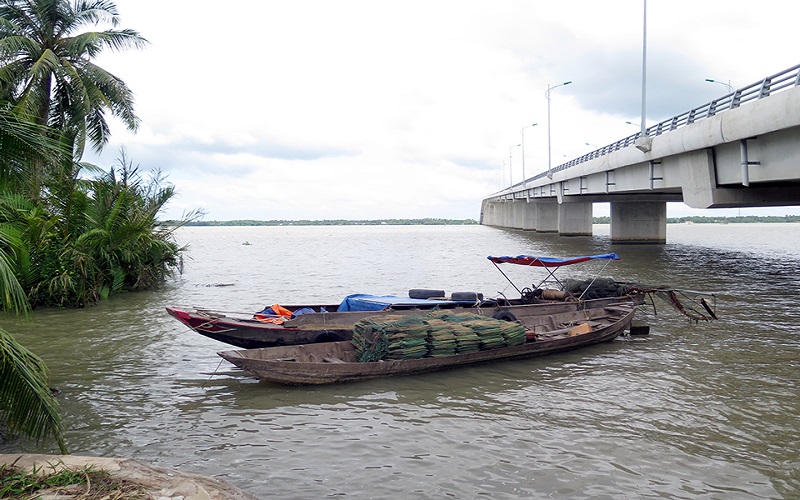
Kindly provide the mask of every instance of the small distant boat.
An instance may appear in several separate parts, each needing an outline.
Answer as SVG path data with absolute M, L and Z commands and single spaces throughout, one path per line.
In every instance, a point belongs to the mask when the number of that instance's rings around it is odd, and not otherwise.
M 444 290 L 411 289 L 407 297 L 354 294 L 335 304 L 287 305 L 274 304 L 257 313 L 239 313 L 200 308 L 188 309 L 166 307 L 169 314 L 199 334 L 232 345 L 246 349 L 350 340 L 355 323 L 369 316 L 384 314 L 417 314 L 421 311 L 438 309 L 466 311 L 508 321 L 524 320 L 531 315 L 550 314 L 602 307 L 624 299 L 640 305 L 644 300 L 644 294 L 637 291 L 628 292 L 626 286 L 620 285 L 616 292 L 589 299 L 584 295 L 592 286 L 575 293 L 564 290 L 564 284 L 555 279 L 553 269 L 592 260 L 610 261 L 620 259 L 615 253 L 574 257 L 564 259 L 523 255 L 511 257 L 487 257 L 495 265 L 506 263 L 542 268 L 547 271 L 548 278 L 530 287 L 518 287 L 501 271 L 519 294 L 519 298 L 489 298 L 478 292 L 454 292 L 447 295 Z M 558 289 L 544 288 L 546 283 L 557 283 Z
M 577 349 L 614 339 L 630 327 L 636 307 L 631 301 L 624 301 L 601 307 L 554 314 L 541 314 L 528 316 L 522 323 L 526 330 L 527 341 L 523 344 L 443 356 L 423 357 L 414 359 L 385 360 L 358 362 L 355 342 L 345 341 L 255 349 L 222 351 L 218 355 L 261 380 L 291 385 L 326 384 L 402 375 L 410 375 L 494 361 L 541 356 Z

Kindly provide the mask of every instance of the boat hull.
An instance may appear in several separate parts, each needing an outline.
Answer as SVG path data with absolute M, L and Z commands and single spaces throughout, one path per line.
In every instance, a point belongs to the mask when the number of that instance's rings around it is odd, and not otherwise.
M 282 324 L 263 323 L 251 318 L 237 318 L 209 310 L 197 310 L 191 311 L 170 307 L 166 307 L 168 313 L 199 334 L 227 344 L 246 349 L 296 345 L 347 340 L 352 339 L 352 329 L 357 322 L 369 316 L 420 314 L 425 309 L 387 309 L 382 311 L 336 312 L 304 314 Z M 500 319 L 525 322 L 530 317 L 604 307 L 609 304 L 627 301 L 636 304 L 643 303 L 643 296 L 636 294 L 631 296 L 606 298 L 581 301 L 521 303 L 517 301 L 509 301 L 509 305 L 485 307 L 457 307 L 449 310 L 456 312 L 467 312 Z M 307 306 L 286 306 L 298 308 Z M 311 306 L 318 310 L 320 306 Z
M 521 345 L 441 357 L 429 357 L 417 359 L 370 362 L 360 362 L 356 360 L 352 343 L 348 341 L 272 348 L 226 351 L 217 353 L 223 358 L 261 380 L 291 385 L 326 384 L 422 373 L 494 361 L 542 356 L 576 349 L 613 340 L 629 327 L 635 313 L 635 306 L 630 302 L 592 311 L 591 320 L 596 324 L 591 332 L 571 336 L 568 332 L 543 334 L 537 339 Z M 551 322 L 580 317 L 581 313 L 564 313 L 556 316 Z M 553 315 L 541 315 L 539 319 L 546 318 Z M 525 326 L 531 328 L 534 324 L 530 323 Z
M 352 325 L 338 326 L 327 323 L 298 326 L 293 326 L 265 323 L 252 319 L 229 317 L 225 315 L 211 311 L 188 311 L 167 306 L 166 311 L 172 316 L 200 335 L 228 344 L 247 349 L 346 340 L 352 338 Z

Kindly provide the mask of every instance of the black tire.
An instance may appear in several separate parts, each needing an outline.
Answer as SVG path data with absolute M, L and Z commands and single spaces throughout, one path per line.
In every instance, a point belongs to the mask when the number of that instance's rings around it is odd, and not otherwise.
M 483 300 L 484 297 L 482 293 L 470 292 L 453 292 L 451 295 L 451 299 L 455 301 L 473 301 L 477 302 L 478 301 Z
M 517 321 L 516 317 L 510 312 L 506 310 L 502 310 L 494 313 L 492 316 L 495 319 L 504 321 L 515 322 Z
M 318 335 L 311 340 L 311 343 L 316 343 L 333 342 L 340 341 L 343 339 L 338 335 L 334 333 L 326 332 Z
M 418 299 L 425 299 L 437 297 L 444 297 L 446 293 L 442 290 L 424 289 L 411 289 L 408 294 L 409 298 Z

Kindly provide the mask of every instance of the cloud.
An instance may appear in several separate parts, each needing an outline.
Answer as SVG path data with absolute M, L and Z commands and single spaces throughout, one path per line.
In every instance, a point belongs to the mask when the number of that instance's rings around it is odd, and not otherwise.
M 132 87 L 143 126 L 135 136 L 114 125 L 112 142 L 96 163 L 109 166 L 124 144 L 132 160 L 145 168 L 161 167 L 181 193 L 169 214 L 202 206 L 209 211 L 208 219 L 263 218 L 301 219 L 446 217 L 478 218 L 481 200 L 506 183 L 547 169 L 549 155 L 554 166 L 610 142 L 636 132 L 626 121 L 639 122 L 641 110 L 642 2 L 629 0 L 542 2 L 424 1 L 300 0 L 293 2 L 236 2 L 221 10 L 186 0 L 116 0 L 124 26 L 138 29 L 152 44 L 144 51 L 105 54 L 98 62 Z M 758 9 L 740 0 L 648 2 L 647 122 L 654 123 L 718 97 L 725 89 L 704 80 L 710 77 L 741 86 L 797 63 L 794 20 L 800 7 L 775 0 L 763 0 Z M 548 128 L 546 88 L 566 80 L 574 83 L 553 93 L 551 119 Z M 525 131 L 525 154 L 522 158 L 522 126 L 539 123 Z

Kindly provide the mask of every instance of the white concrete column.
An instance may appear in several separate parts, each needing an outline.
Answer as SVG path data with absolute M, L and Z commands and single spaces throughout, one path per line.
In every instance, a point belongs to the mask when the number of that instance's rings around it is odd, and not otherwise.
M 661 244 L 666 243 L 666 202 L 638 202 L 612 201 L 610 205 L 611 219 L 611 243 L 651 244 Z
M 481 204 L 481 209 L 479 217 L 479 224 L 484 225 L 491 225 L 490 218 L 491 220 L 491 216 L 490 212 L 492 207 L 492 203 L 484 199 Z
M 536 230 L 536 222 L 538 203 L 528 200 L 526 203 L 524 214 L 525 214 L 523 222 L 522 229 L 530 231 Z
M 484 209 L 481 215 L 482 219 L 480 224 L 491 226 L 503 226 L 505 218 L 506 203 L 501 201 L 493 201 L 485 203 Z
M 524 225 L 524 221 L 526 208 L 527 203 L 525 201 L 515 200 L 512 202 L 513 206 L 513 213 L 512 228 L 517 229 L 523 229 Z
M 513 228 L 513 202 L 507 200 L 502 203 L 502 220 L 499 225 L 505 228 Z
M 558 205 L 558 231 L 561 236 L 575 236 L 592 235 L 592 229 L 593 215 L 591 202 L 568 202 L 566 201 Z
M 537 232 L 558 232 L 558 227 L 559 213 L 558 204 L 555 199 L 536 201 L 537 206 L 536 215 L 536 226 L 535 228 Z

